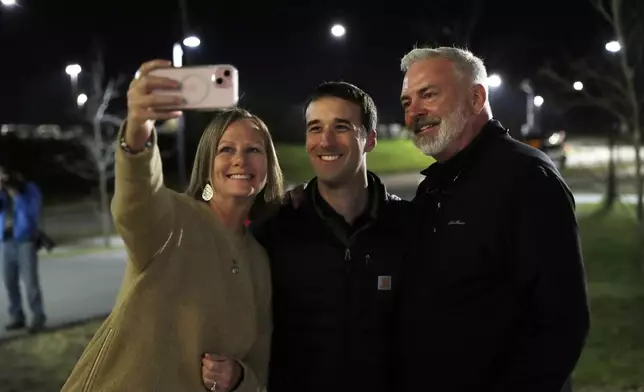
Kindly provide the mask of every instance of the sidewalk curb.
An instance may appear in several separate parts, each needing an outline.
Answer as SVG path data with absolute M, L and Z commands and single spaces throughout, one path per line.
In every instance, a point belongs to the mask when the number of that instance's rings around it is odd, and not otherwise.
M 44 251 L 39 252 L 39 258 L 42 260 L 47 260 L 58 259 L 66 257 L 74 257 L 83 255 L 103 253 L 118 252 L 125 251 L 125 246 L 113 246 L 108 248 L 102 247 L 81 247 L 74 249 L 69 249 L 54 251 L 51 253 Z
M 25 329 L 17 332 L 7 333 L 0 335 L 0 346 L 22 339 L 34 338 L 51 333 L 79 326 L 93 322 L 104 321 L 109 316 L 109 312 L 100 315 L 84 317 L 81 319 L 55 324 L 51 327 L 46 325 L 44 330 L 37 334 L 30 334 Z

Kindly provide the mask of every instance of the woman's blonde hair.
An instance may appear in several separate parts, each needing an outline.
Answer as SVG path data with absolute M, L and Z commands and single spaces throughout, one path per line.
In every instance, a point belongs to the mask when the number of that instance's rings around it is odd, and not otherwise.
M 280 199 L 283 195 L 283 175 L 277 157 L 276 151 L 268 128 L 260 118 L 241 108 L 231 108 L 220 112 L 214 117 L 203 133 L 197 148 L 190 181 L 185 193 L 196 199 L 200 200 L 205 185 L 211 181 L 213 164 L 220 140 L 229 126 L 239 120 L 248 119 L 262 132 L 267 156 L 267 182 L 261 193 L 267 203 Z

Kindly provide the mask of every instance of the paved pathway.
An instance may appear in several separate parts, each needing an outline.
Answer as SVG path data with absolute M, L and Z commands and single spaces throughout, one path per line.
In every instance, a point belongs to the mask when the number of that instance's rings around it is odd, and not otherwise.
M 125 265 L 125 251 L 121 248 L 114 250 L 71 255 L 60 254 L 54 257 L 42 257 L 40 264 L 40 275 L 49 327 L 56 326 L 107 314 L 111 309 L 122 279 Z M 7 313 L 7 298 L 4 286 L 0 298 L 0 339 L 17 334 L 5 332 L 4 327 L 9 321 Z M 29 309 L 25 308 L 26 313 L 29 318 Z

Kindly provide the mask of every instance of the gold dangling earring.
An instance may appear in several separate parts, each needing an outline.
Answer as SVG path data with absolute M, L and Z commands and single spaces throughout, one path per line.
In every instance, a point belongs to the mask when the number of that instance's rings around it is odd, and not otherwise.
M 207 182 L 203 189 L 202 194 L 201 196 L 203 200 L 207 202 L 211 200 L 214 194 L 212 186 L 211 187 L 210 182 Z

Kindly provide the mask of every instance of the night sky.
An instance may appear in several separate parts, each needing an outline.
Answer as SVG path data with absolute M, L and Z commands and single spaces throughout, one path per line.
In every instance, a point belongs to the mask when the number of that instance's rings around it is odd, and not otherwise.
M 358 85 L 372 95 L 380 111 L 381 122 L 401 122 L 402 114 L 398 99 L 402 75 L 399 70 L 399 58 L 416 44 L 467 45 L 486 60 L 488 71 L 502 74 L 505 85 L 492 99 L 494 114 L 512 125 L 521 119 L 525 105 L 517 88 L 522 77 L 531 77 L 544 62 L 604 50 L 604 44 L 612 38 L 609 30 L 587 0 L 451 0 L 342 2 L 326 1 L 311 3 L 291 1 L 239 1 L 187 0 L 189 28 L 201 38 L 202 45 L 186 54 L 192 64 L 229 63 L 238 67 L 244 96 L 241 104 L 259 112 L 279 111 L 283 117 L 298 119 L 299 105 L 316 85 L 322 81 L 342 79 Z M 84 1 L 22 0 L 20 8 L 0 9 L 1 86 L 0 123 L 63 123 L 70 120 L 74 105 L 68 76 L 64 72 L 65 65 L 77 61 L 87 70 L 97 41 L 102 46 L 109 73 L 133 75 L 140 63 L 156 57 L 171 58 L 172 44 L 182 39 L 181 19 L 177 0 Z M 328 30 L 333 23 L 344 23 L 348 34 L 341 41 L 331 37 Z M 124 110 L 123 102 L 116 101 L 113 111 Z

